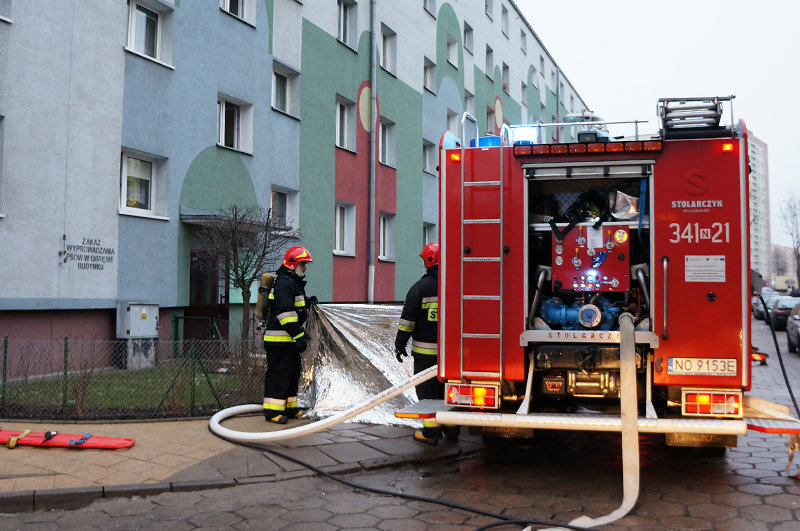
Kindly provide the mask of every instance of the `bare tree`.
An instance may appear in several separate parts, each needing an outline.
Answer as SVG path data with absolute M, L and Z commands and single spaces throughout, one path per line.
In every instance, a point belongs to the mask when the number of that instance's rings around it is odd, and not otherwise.
M 787 264 L 785 256 L 783 252 L 780 248 L 773 248 L 773 259 L 774 269 L 777 276 L 782 276 L 786 274 Z
M 260 277 L 263 272 L 275 269 L 285 248 L 295 242 L 299 237 L 299 229 L 286 226 L 285 214 L 255 205 L 245 206 L 231 205 L 218 212 L 214 218 L 203 225 L 198 234 L 199 252 L 209 264 L 223 264 L 232 286 L 241 292 L 243 303 L 241 338 L 247 340 L 249 332 L 251 287 Z
M 791 192 L 784 200 L 781 205 L 781 212 L 786 230 L 791 238 L 793 255 L 795 264 L 795 280 L 800 279 L 800 198 L 795 192 Z

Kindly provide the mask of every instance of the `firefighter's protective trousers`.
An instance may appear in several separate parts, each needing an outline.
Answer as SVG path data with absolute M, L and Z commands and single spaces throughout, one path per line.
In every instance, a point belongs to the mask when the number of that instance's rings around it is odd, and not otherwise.
M 306 339 L 303 326 L 307 318 L 306 299 L 304 289 L 306 282 L 289 269 L 281 265 L 269 294 L 270 310 L 263 339 L 267 357 L 267 370 L 265 376 L 265 386 L 263 406 L 266 414 L 282 414 L 287 411 L 291 415 L 297 408 L 297 393 L 301 368 L 301 362 L 298 350 L 298 341 L 305 343 Z
M 414 372 L 417 373 L 436 364 L 438 351 L 437 339 L 438 335 L 438 266 L 434 266 L 427 269 L 425 275 L 408 290 L 397 331 L 397 342 L 404 343 L 411 337 L 411 349 L 414 360 Z M 438 379 L 434 378 L 416 386 L 417 399 L 443 399 L 444 387 Z M 423 431 L 440 430 L 440 425 L 433 420 L 423 420 Z

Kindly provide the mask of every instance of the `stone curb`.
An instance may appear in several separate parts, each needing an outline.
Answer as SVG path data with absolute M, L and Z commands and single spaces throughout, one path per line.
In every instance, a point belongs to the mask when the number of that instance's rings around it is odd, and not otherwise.
M 145 484 L 133 484 L 95 487 L 70 488 L 0 493 L 0 513 L 30 512 L 40 510 L 64 510 L 75 509 L 85 506 L 98 499 L 109 499 L 122 497 L 151 496 L 167 492 L 184 492 L 228 488 L 236 486 L 281 481 L 316 476 L 317 472 L 304 468 L 299 470 L 282 472 L 272 475 L 229 479 L 175 481 Z M 477 449 L 452 447 L 424 455 L 419 455 L 412 459 L 401 456 L 394 456 L 366 460 L 356 463 L 345 463 L 318 467 L 326 472 L 335 475 L 341 475 L 393 467 L 405 464 L 421 464 L 441 459 L 446 460 L 474 455 Z

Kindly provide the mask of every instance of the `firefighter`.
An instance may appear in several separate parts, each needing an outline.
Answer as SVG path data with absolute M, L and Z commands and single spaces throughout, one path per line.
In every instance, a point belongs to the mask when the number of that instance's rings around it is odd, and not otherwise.
M 411 338 L 411 349 L 414 361 L 414 372 L 417 373 L 437 364 L 438 344 L 438 269 L 440 253 L 438 242 L 425 245 L 420 255 L 426 267 L 426 274 L 410 288 L 406 296 L 395 342 L 395 354 L 398 362 L 403 363 L 403 357 L 407 356 L 407 343 Z M 436 445 L 443 432 L 448 439 L 456 440 L 458 436 L 458 427 L 443 427 L 434 421 L 425 419 L 421 430 L 415 431 L 413 437 L 416 441 Z M 415 386 L 418 399 L 443 399 L 444 386 L 436 377 Z
M 305 276 L 307 263 L 314 262 L 308 250 L 300 246 L 294 246 L 287 250 L 272 287 L 268 296 L 270 305 L 264 338 L 264 345 L 267 355 L 267 365 L 263 406 L 266 421 L 285 425 L 289 418 L 296 418 L 304 412 L 298 408 L 297 395 L 301 366 L 300 354 L 306 350 L 308 339 L 304 329 L 304 324 L 307 318 L 307 303 L 312 299 L 306 299 L 304 288 L 306 284 Z

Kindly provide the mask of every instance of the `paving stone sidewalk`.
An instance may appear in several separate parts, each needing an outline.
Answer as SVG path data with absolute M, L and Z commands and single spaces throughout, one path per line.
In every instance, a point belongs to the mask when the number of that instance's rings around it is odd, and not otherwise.
M 99 498 L 155 494 L 227 487 L 252 483 L 270 482 L 316 475 L 313 471 L 287 459 L 223 441 L 208 431 L 208 419 L 185 421 L 106 424 L 41 424 L 6 422 L 0 424 L 5 429 L 57 430 L 63 433 L 85 433 L 136 438 L 136 443 L 131 449 L 105 450 L 19 446 L 12 450 L 0 446 L 0 513 L 49 509 L 63 509 L 79 507 Z M 483 446 L 479 439 L 465 434 L 457 444 L 443 441 L 436 448 L 411 441 L 412 428 L 345 423 L 315 434 L 265 445 L 284 454 L 301 460 L 330 473 L 343 474 L 405 464 L 443 460 L 476 454 Z M 225 425 L 231 429 L 249 432 L 270 431 L 277 428 L 266 424 L 261 416 L 231 418 Z M 298 425 L 308 422 L 301 420 L 291 422 Z

